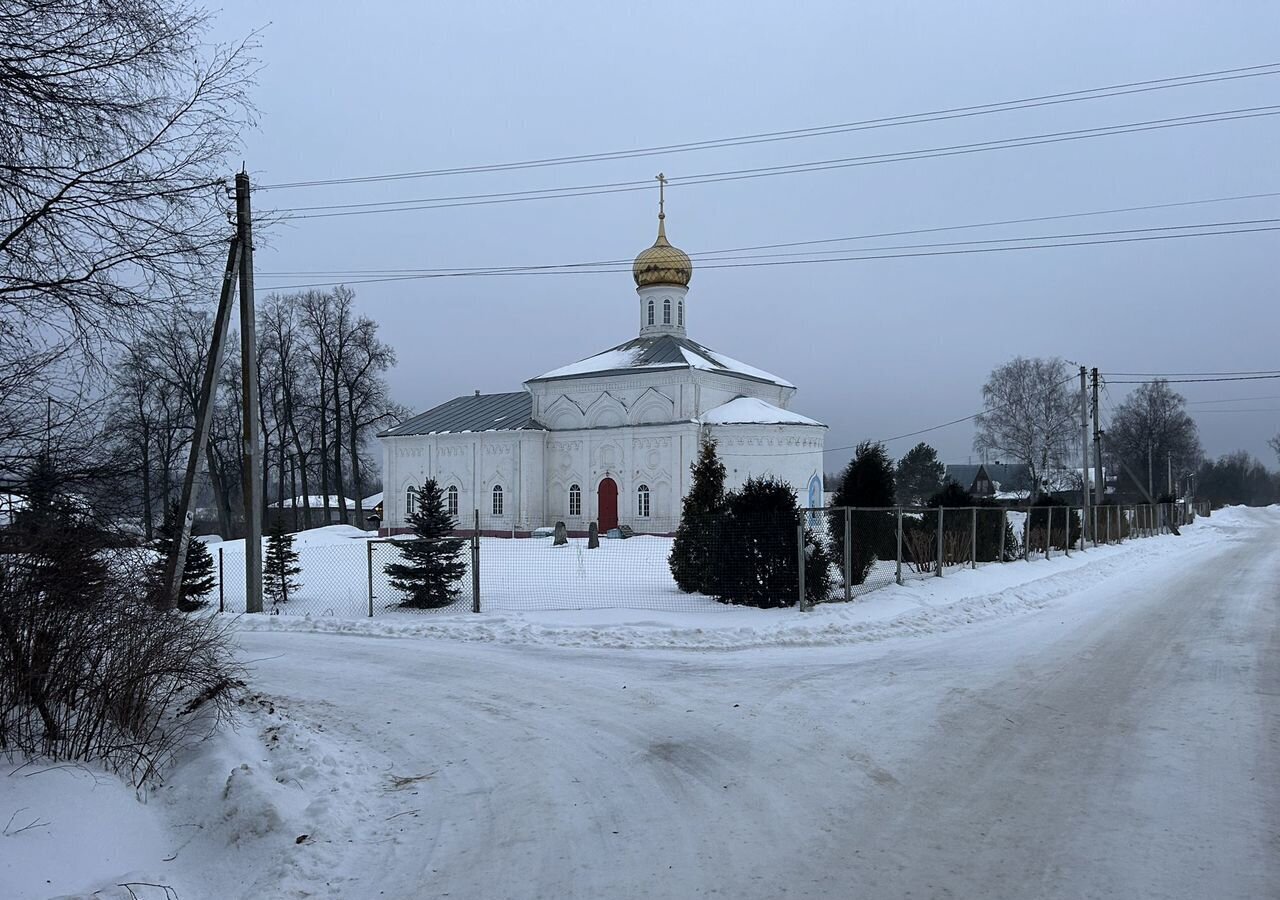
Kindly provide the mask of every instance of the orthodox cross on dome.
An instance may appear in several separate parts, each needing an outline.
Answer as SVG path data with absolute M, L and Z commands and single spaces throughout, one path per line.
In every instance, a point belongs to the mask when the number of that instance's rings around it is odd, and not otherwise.
M 657 235 L 653 244 L 638 255 L 633 265 L 633 275 L 638 289 L 659 285 L 687 288 L 692 274 L 692 264 L 688 254 L 670 244 L 665 232 L 665 188 L 669 179 L 661 172 L 654 177 L 659 186 L 659 210 Z M 655 308 L 651 316 L 648 298 L 642 305 L 642 321 L 646 326 L 653 326 L 661 330 L 666 328 L 683 330 L 685 323 L 683 296 L 669 299 L 672 306 L 670 317 L 666 313 L 666 308 Z

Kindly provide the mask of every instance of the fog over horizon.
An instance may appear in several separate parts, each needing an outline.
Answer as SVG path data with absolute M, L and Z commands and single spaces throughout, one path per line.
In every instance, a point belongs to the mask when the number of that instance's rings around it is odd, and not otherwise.
M 892 117 L 1273 63 L 1280 60 L 1280 6 L 1267 3 L 1084 3 L 1050 8 L 1028 5 L 675 4 L 435 5 L 382 1 L 358 9 L 328 1 L 272 6 L 230 0 L 216 18 L 219 39 L 233 40 L 259 28 L 258 125 L 243 134 L 257 215 L 287 217 L 259 232 L 255 259 L 258 297 L 297 285 L 346 282 L 399 357 L 390 379 L 394 398 L 419 412 L 461 394 L 518 390 L 524 380 L 623 342 L 637 333 L 637 305 L 628 261 L 655 239 L 657 187 L 534 200 L 384 211 L 348 205 L 651 180 L 660 170 L 668 176 L 666 234 L 696 259 L 688 301 L 689 337 L 798 385 L 791 408 L 828 424 L 826 469 L 840 469 L 855 443 L 914 432 L 978 412 L 989 371 L 1015 356 L 1056 356 L 1113 374 L 1102 400 L 1103 423 L 1143 374 L 1280 370 L 1275 230 L 1140 241 L 1132 230 L 1220 223 L 1218 231 L 1271 228 L 1280 217 L 1280 118 L 1258 109 L 1280 104 L 1280 70 L 1275 74 L 799 139 L 506 171 L 290 188 L 271 185 L 601 153 Z M 1280 379 L 1174 385 L 1188 400 L 1209 457 L 1243 448 L 1275 469 L 1267 439 L 1280 431 Z M 757 178 L 681 184 L 697 175 L 957 146 L 1237 110 L 1253 110 L 1227 121 Z M 861 235 L 883 236 L 830 247 L 864 254 L 945 253 L 817 264 L 714 266 L 697 253 Z M 626 259 L 602 273 L 387 279 L 393 270 L 554 265 Z M 949 463 L 976 461 L 971 423 L 891 442 L 894 458 L 924 439 Z M 971 242 L 1015 238 L 1035 244 L 1085 233 L 1092 245 L 990 252 Z M 1155 206 L 1163 208 L 927 233 L 927 229 Z

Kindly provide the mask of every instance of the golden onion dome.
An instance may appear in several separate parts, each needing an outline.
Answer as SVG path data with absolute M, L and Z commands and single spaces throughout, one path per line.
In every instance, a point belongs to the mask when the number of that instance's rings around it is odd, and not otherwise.
M 660 213 L 658 234 L 654 244 L 640 253 L 636 258 L 633 265 L 633 276 L 637 287 L 662 284 L 688 286 L 691 279 L 693 266 L 689 257 L 685 252 L 670 244 L 665 234 L 664 221 L 665 215 Z

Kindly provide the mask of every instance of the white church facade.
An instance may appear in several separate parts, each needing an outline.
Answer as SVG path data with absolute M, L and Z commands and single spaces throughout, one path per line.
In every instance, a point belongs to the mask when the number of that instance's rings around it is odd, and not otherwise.
M 792 484 L 802 505 L 821 506 L 825 425 L 788 409 L 797 389 L 791 383 L 703 346 L 688 337 L 688 293 L 693 267 L 687 254 L 667 242 L 662 206 L 655 244 L 640 253 L 633 266 L 639 313 L 639 336 L 610 349 L 527 380 L 519 392 L 463 396 L 434 407 L 379 435 L 383 443 L 384 533 L 403 533 L 419 485 L 434 477 L 461 529 L 471 528 L 477 510 L 482 534 L 519 536 L 563 520 L 571 533 L 585 533 L 593 520 L 603 534 L 623 525 L 637 533 L 668 534 L 677 528 L 682 500 L 690 485 L 690 470 L 704 435 L 713 438 L 726 469 L 726 489 L 737 488 L 752 476 L 771 475 Z

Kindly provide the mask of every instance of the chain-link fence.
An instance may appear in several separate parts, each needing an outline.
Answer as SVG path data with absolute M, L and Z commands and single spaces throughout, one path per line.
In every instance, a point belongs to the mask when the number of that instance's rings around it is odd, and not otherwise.
M 322 530 L 295 535 L 296 571 L 284 575 L 268 566 L 264 574 L 264 612 L 283 615 L 376 616 L 392 613 L 449 613 L 616 608 L 673 611 L 715 611 L 737 605 L 808 608 L 817 603 L 852 601 L 885 586 L 986 566 L 1077 553 L 1087 548 L 1171 532 L 1209 512 L 1207 504 L 1182 502 L 1146 505 L 1101 505 L 1085 511 L 1069 506 L 928 508 L 803 508 L 797 516 L 717 516 L 673 530 L 676 536 L 617 533 L 595 538 L 561 534 L 512 539 L 471 534 L 442 540 L 325 536 Z M 245 612 L 244 542 L 215 544 L 218 610 Z

